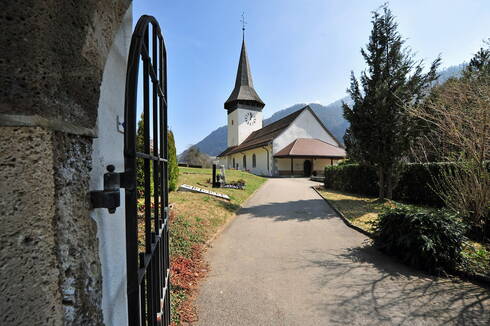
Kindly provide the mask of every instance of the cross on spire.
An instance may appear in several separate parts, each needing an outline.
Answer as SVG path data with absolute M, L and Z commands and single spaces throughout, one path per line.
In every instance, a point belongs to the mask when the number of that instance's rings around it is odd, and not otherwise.
M 241 21 L 242 25 L 242 34 L 244 40 L 244 33 L 246 28 L 245 27 L 247 23 L 244 16 L 244 12 L 243 11 L 241 17 L 242 17 L 240 21 Z

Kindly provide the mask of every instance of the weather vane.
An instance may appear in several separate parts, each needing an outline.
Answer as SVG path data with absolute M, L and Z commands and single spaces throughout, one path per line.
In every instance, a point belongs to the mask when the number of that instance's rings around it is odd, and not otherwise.
M 247 23 L 244 16 L 244 12 L 242 12 L 242 13 L 241 17 L 242 15 L 241 21 L 242 25 L 242 29 L 243 39 L 244 37 L 245 27 Z

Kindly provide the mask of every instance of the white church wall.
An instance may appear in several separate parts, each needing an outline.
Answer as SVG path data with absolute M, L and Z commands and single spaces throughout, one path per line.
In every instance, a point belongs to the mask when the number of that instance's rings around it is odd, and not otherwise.
M 290 126 L 273 141 L 273 148 L 274 154 L 282 149 L 298 138 L 310 138 L 319 139 L 335 146 L 340 146 L 326 131 L 309 110 L 305 110 L 300 114 Z
M 261 147 L 235 154 L 229 155 L 226 157 L 220 159 L 220 164 L 224 164 L 227 169 L 237 168 L 233 166 L 233 158 L 235 161 L 235 165 L 238 165 L 238 170 L 246 170 L 252 173 L 257 175 L 270 176 L 272 175 L 272 155 L 270 145 L 265 147 Z M 256 157 L 256 167 L 253 166 L 253 157 L 254 153 Z M 243 164 L 243 159 L 244 155 L 246 158 L 246 168 Z
M 262 128 L 262 118 L 263 120 L 262 112 L 240 108 L 239 108 L 228 114 L 228 146 L 235 146 L 243 142 L 252 132 Z M 250 124 L 246 123 L 245 116 L 249 113 L 253 114 L 255 118 L 254 123 Z
M 238 130 L 237 126 L 238 116 L 238 110 L 234 110 L 233 112 L 229 113 L 227 117 L 228 121 L 227 126 L 227 143 L 228 147 L 238 145 Z
M 130 6 L 126 13 L 112 45 L 104 69 L 100 91 L 99 108 L 97 122 L 97 132 L 98 138 L 94 139 L 92 156 L 93 168 L 91 173 L 90 190 L 103 190 L 103 175 L 106 171 L 106 166 L 110 164 L 114 165 L 117 171 L 123 171 L 124 167 L 123 146 L 123 134 L 117 131 L 117 115 L 121 121 L 124 116 L 124 103 L 125 81 L 127 65 L 127 59 L 132 31 L 132 6 Z M 102 271 L 102 305 L 104 324 L 109 325 L 119 326 L 128 324 L 127 315 L 126 241 L 125 222 L 125 198 L 124 189 L 121 189 L 121 205 L 114 214 L 109 214 L 106 209 L 93 209 L 91 216 L 97 223 L 97 232 Z
M 251 133 L 257 130 L 262 128 L 262 112 L 252 110 L 248 110 L 239 108 L 235 111 L 238 111 L 238 121 L 239 125 L 238 132 L 238 144 L 242 143 Z M 255 118 L 253 123 L 249 124 L 245 121 L 245 116 L 250 113 L 253 114 Z

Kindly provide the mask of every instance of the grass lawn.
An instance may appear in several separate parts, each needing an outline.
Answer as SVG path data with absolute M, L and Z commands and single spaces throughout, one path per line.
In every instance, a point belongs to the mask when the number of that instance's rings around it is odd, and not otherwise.
M 188 184 L 228 195 L 232 200 L 228 201 L 207 195 L 189 192 L 174 191 L 169 194 L 169 200 L 172 206 L 170 221 L 170 250 L 172 270 L 172 290 L 171 294 L 172 314 L 172 320 L 174 324 L 195 321 L 197 317 L 193 303 L 195 292 L 198 282 L 206 273 L 207 267 L 202 258 L 205 243 L 216 234 L 250 195 L 264 183 L 266 179 L 246 172 L 231 170 L 226 171 L 227 182 L 244 180 L 246 185 L 244 190 L 230 189 L 213 189 L 208 181 L 212 178 L 212 170 L 192 168 L 179 167 L 179 177 L 178 184 Z
M 377 221 L 379 215 L 385 208 L 394 207 L 399 203 L 387 200 L 380 202 L 377 198 L 367 197 L 360 195 L 341 192 L 324 188 L 322 185 L 316 188 L 322 196 L 326 199 L 350 221 L 354 225 L 363 229 L 371 233 L 373 230 L 373 222 Z M 471 273 L 478 273 L 490 276 L 490 248 L 475 241 L 468 240 L 464 244 L 464 248 L 463 255 L 466 260 L 465 266 L 461 266 L 460 269 Z M 424 207 L 426 210 L 431 208 Z
M 384 208 L 393 207 L 397 204 L 396 203 L 388 200 L 381 202 L 376 198 L 363 196 L 354 194 L 350 194 L 333 190 L 326 189 L 322 186 L 316 188 L 325 199 L 326 199 L 350 221 L 354 225 L 359 227 L 368 232 L 372 232 L 373 223 L 378 219 L 378 216 Z

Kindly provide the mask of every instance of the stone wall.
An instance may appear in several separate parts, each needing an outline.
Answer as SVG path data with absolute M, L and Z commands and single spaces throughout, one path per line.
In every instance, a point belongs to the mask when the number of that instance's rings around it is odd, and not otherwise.
M 92 139 L 96 134 L 96 125 L 103 69 L 116 32 L 129 5 L 130 0 L 96 1 L 72 1 L 52 0 L 48 1 L 21 0 L 7 2 L 2 6 L 0 42 L 2 53 L 0 61 L 0 254 L 2 265 L 0 272 L 0 288 L 3 298 L 0 302 L 0 325 L 103 325 L 102 308 L 102 282 L 96 222 L 90 217 L 89 186 L 92 164 Z
M 55 219 L 56 206 L 55 199 L 53 140 L 53 132 L 37 127 L 5 128 L 0 129 L 0 209 L 1 213 L 0 230 L 0 260 L 2 264 L 0 271 L 0 291 L 2 295 L 0 302 L 0 325 L 62 325 L 63 315 L 61 294 L 59 290 L 59 273 L 57 256 L 54 252 L 56 245 L 57 231 Z
M 105 62 L 115 33 L 126 10 L 130 4 L 129 0 L 100 1 L 96 0 L 73 1 L 53 0 L 44 1 L 28 0 L 6 1 L 2 4 L 0 43 L 2 54 L 0 61 L 0 114 L 4 115 L 3 120 L 10 119 L 12 123 L 39 124 L 69 132 L 90 134 L 96 122 L 100 85 Z

